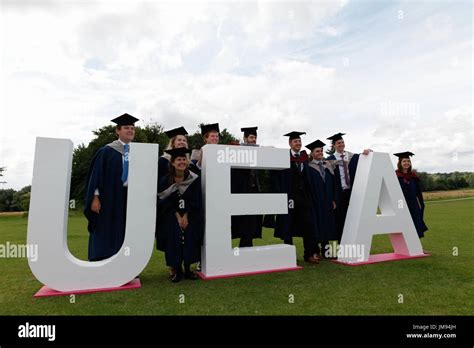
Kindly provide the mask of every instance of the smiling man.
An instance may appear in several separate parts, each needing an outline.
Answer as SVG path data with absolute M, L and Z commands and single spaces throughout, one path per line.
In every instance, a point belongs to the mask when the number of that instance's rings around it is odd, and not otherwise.
M 350 152 L 345 150 L 345 143 L 343 137 L 346 133 L 337 133 L 326 139 L 331 140 L 334 153 L 327 158 L 333 169 L 335 178 L 335 190 L 336 204 L 335 217 L 337 238 L 339 245 L 341 241 L 346 217 L 350 201 L 352 189 L 356 174 L 359 157 L 359 154 Z M 363 155 L 367 155 L 373 150 L 365 149 L 362 153 Z
M 126 210 L 127 202 L 128 171 L 130 144 L 136 134 L 134 124 L 138 119 L 128 114 L 124 114 L 112 120 L 116 125 L 117 140 L 99 149 L 93 158 L 86 181 L 87 185 L 85 206 L 84 213 L 88 221 L 88 229 L 90 233 L 89 244 L 89 261 L 95 261 L 103 260 L 110 257 L 119 251 L 123 243 L 125 235 Z
M 316 264 L 320 262 L 315 256 L 316 250 L 317 220 L 310 196 L 308 166 L 308 157 L 306 152 L 302 149 L 301 135 L 306 134 L 305 132 L 293 131 L 284 135 L 289 137 L 289 144 L 290 168 L 279 171 L 275 176 L 276 192 L 288 194 L 288 214 L 276 215 L 275 237 L 281 238 L 285 244 L 293 245 L 293 237 L 302 237 L 304 249 L 304 260 L 309 263 Z

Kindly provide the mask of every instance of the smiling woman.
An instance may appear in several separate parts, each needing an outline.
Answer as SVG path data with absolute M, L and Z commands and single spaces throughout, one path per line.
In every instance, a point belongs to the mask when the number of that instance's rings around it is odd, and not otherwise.
M 189 163 L 187 155 L 192 151 L 184 147 L 166 150 L 170 156 L 169 173 L 160 179 L 158 190 L 158 196 L 156 226 L 156 245 L 157 249 L 165 252 L 166 263 L 170 268 L 170 278 L 172 282 L 179 282 L 183 278 L 194 280 L 198 279 L 197 275 L 191 271 L 191 265 L 200 261 L 200 250 L 203 240 L 203 218 L 201 184 L 199 176 L 188 169 Z

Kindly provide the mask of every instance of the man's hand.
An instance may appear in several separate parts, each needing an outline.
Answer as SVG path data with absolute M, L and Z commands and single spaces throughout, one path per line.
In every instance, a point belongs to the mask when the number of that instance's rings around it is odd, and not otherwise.
M 334 211 L 336 209 L 336 205 L 335 201 L 332 201 L 332 207 Z
M 93 200 L 91 204 L 91 210 L 96 213 L 98 214 L 100 213 L 101 205 L 99 198 L 99 196 L 94 196 Z
M 369 149 L 364 149 L 363 153 L 361 154 L 366 155 L 367 155 L 371 152 L 373 152 L 373 150 Z

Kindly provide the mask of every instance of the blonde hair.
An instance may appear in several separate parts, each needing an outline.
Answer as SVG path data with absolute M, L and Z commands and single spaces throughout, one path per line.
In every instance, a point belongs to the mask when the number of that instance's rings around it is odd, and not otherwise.
M 171 138 L 170 139 L 168 144 L 165 150 L 170 150 L 175 148 L 175 146 L 174 144 L 179 134 Z M 171 157 L 169 154 L 165 153 L 164 152 L 163 156 L 171 162 Z M 189 154 L 186 154 L 186 155 L 188 162 L 190 162 L 190 158 Z M 187 145 L 187 140 L 186 136 L 182 135 L 186 138 L 186 143 Z M 185 147 L 188 148 L 188 145 Z

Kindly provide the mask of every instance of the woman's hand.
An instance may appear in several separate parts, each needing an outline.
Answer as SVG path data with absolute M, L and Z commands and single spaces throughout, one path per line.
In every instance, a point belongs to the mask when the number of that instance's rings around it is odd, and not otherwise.
M 182 227 L 182 219 L 181 215 L 177 212 L 176 211 L 175 215 L 177 219 L 178 224 L 180 227 L 181 229 Z
M 188 224 L 188 216 L 186 212 L 182 217 L 182 218 L 181 222 L 182 220 L 181 228 L 184 230 L 186 230 L 188 226 L 189 222 Z
M 202 165 L 202 156 L 203 152 L 201 148 L 199 155 L 199 157 L 197 162 L 199 169 Z

